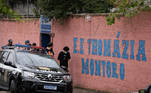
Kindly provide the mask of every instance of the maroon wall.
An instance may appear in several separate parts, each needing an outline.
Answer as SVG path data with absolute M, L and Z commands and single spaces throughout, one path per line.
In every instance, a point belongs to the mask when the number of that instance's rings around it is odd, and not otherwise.
M 120 93 L 124 92 L 128 93 L 130 92 L 137 91 L 148 86 L 151 82 L 151 24 L 151 12 L 144 12 L 138 16 L 131 18 L 122 18 L 116 21 L 116 23 L 111 26 L 107 26 L 105 16 L 99 16 L 91 15 L 90 20 L 86 15 L 82 16 L 75 16 L 71 17 L 65 21 L 64 25 L 61 25 L 57 22 L 53 22 L 52 26 L 52 30 L 55 34 L 54 43 L 54 49 L 56 58 L 60 50 L 66 45 L 70 47 L 71 56 L 72 58 L 70 62 L 70 72 L 72 73 L 74 85 L 92 89 L 108 91 L 116 92 Z
M 7 44 L 8 40 L 8 39 L 12 39 L 14 42 L 14 44 L 17 43 L 25 44 L 24 43 L 25 40 L 30 40 L 32 44 L 33 42 L 37 43 L 38 46 L 40 43 L 40 20 L 38 19 L 31 19 L 29 20 L 23 20 L 17 21 L 5 20 L 1 20 L 0 23 L 0 46 Z

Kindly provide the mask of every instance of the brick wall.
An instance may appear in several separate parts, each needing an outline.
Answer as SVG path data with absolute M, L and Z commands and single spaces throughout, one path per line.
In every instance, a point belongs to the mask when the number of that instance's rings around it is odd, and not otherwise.
M 8 40 L 8 39 L 12 39 L 14 41 L 14 45 L 16 43 L 24 44 L 25 39 L 26 40 L 30 40 L 32 44 L 34 42 L 38 44 L 36 45 L 40 45 L 40 20 L 38 19 L 32 19 L 30 20 L 23 20 L 17 21 L 5 20 L 1 20 L 0 23 L 0 46 L 5 45 L 7 44 Z
M 137 16 L 130 18 L 121 18 L 120 20 L 116 20 L 116 24 L 109 26 L 106 24 L 106 20 L 105 16 L 91 16 L 90 19 L 85 16 L 75 16 L 71 17 L 65 21 L 64 25 L 61 25 L 57 22 L 53 22 L 52 27 L 52 32 L 55 32 L 54 45 L 55 56 L 56 58 L 60 50 L 61 51 L 64 46 L 69 46 L 71 54 L 70 67 L 70 72 L 72 73 L 74 86 L 80 86 L 86 88 L 94 89 L 98 90 L 111 91 L 117 93 L 129 93 L 147 87 L 151 82 L 151 42 L 151 20 L 150 15 L 151 17 L 151 12 L 144 12 Z

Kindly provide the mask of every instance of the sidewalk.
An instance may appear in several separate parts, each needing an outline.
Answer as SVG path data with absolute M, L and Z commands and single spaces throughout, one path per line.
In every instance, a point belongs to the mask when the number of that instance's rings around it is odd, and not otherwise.
M 77 87 L 73 89 L 73 93 L 108 93 L 110 92 L 105 92 L 97 91 L 89 89 L 77 88 Z
M 101 92 L 88 89 L 78 88 L 74 88 L 73 91 L 73 93 L 110 93 L 108 92 Z M 9 93 L 11 92 L 5 91 L 0 91 L 0 93 Z

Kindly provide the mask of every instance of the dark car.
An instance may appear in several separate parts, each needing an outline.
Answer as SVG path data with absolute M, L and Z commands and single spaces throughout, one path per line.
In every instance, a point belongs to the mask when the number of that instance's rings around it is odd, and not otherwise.
M 49 55 L 27 51 L 23 50 L 13 49 L 2 49 L 4 50 L 0 51 L 0 88 L 6 90 L 10 90 L 11 93 L 33 93 L 37 92 L 48 93 L 55 92 L 68 93 L 72 93 L 72 79 L 70 75 L 71 74 L 69 74 L 61 68 L 59 66 L 55 60 L 51 57 Z

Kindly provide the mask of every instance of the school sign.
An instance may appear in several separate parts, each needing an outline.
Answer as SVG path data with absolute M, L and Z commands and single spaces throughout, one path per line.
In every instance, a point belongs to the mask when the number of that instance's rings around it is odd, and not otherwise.
M 151 12 L 145 12 L 134 18 L 129 19 L 125 18 L 122 18 L 116 22 L 117 23 L 111 26 L 106 25 L 106 21 L 105 16 L 99 15 L 101 16 L 95 15 L 89 15 L 89 20 L 87 20 L 87 15 L 77 16 L 72 17 L 67 20 L 64 25 L 60 25 L 60 24 L 56 22 L 52 22 L 52 31 L 57 35 L 54 39 L 54 49 L 56 54 L 56 58 L 60 50 L 65 46 L 69 46 L 71 54 L 70 69 L 71 74 L 72 72 L 73 82 L 74 86 L 76 86 L 98 90 L 108 91 L 118 93 L 129 93 L 137 91 L 146 87 L 151 83 L 151 36 L 151 22 L 150 15 L 151 17 Z
M 88 51 L 89 49 L 88 54 L 91 55 L 92 55 L 100 57 L 110 57 L 114 58 L 114 57 L 118 58 L 127 59 L 134 60 L 142 62 L 146 62 L 145 49 L 145 40 L 139 40 L 139 45 L 138 51 L 134 51 L 135 42 L 137 41 L 133 40 L 121 40 L 123 41 L 118 40 L 114 40 L 108 39 L 109 40 L 95 39 L 89 39 L 85 41 L 87 41 Z M 91 58 L 81 58 L 82 68 L 82 74 L 90 75 L 93 76 L 93 75 L 106 77 L 109 78 L 119 78 L 122 80 L 124 80 L 125 76 L 125 64 L 122 62 L 118 62 L 116 63 L 120 63 L 119 67 L 116 66 L 118 65 L 114 62 L 109 61 L 111 60 L 99 60 Z M 74 44 L 73 53 L 75 54 L 79 54 L 77 53 L 84 55 L 85 52 L 83 51 L 85 50 L 83 47 L 85 39 L 83 38 L 78 39 L 80 38 L 75 37 L 73 40 Z M 123 51 L 120 52 L 120 47 L 122 47 L 124 48 Z M 130 56 L 127 52 L 129 48 L 130 50 Z M 78 41 L 80 42 L 80 46 L 77 46 Z M 112 45 L 111 43 L 113 40 L 114 44 Z M 80 47 L 79 50 L 77 50 L 77 47 Z M 122 43 L 120 46 L 119 43 L 122 42 Z M 113 48 L 113 51 L 111 51 L 111 48 Z M 136 52 L 136 55 L 134 55 L 134 52 Z M 102 74 L 101 71 L 101 70 L 103 70 Z M 104 50 L 103 48 L 104 45 Z M 116 68 L 120 68 L 118 69 Z M 102 51 L 103 50 L 105 51 Z M 102 68 L 104 69 L 101 69 Z M 120 71 L 117 71 L 118 70 Z M 120 73 L 117 73 L 118 72 Z

